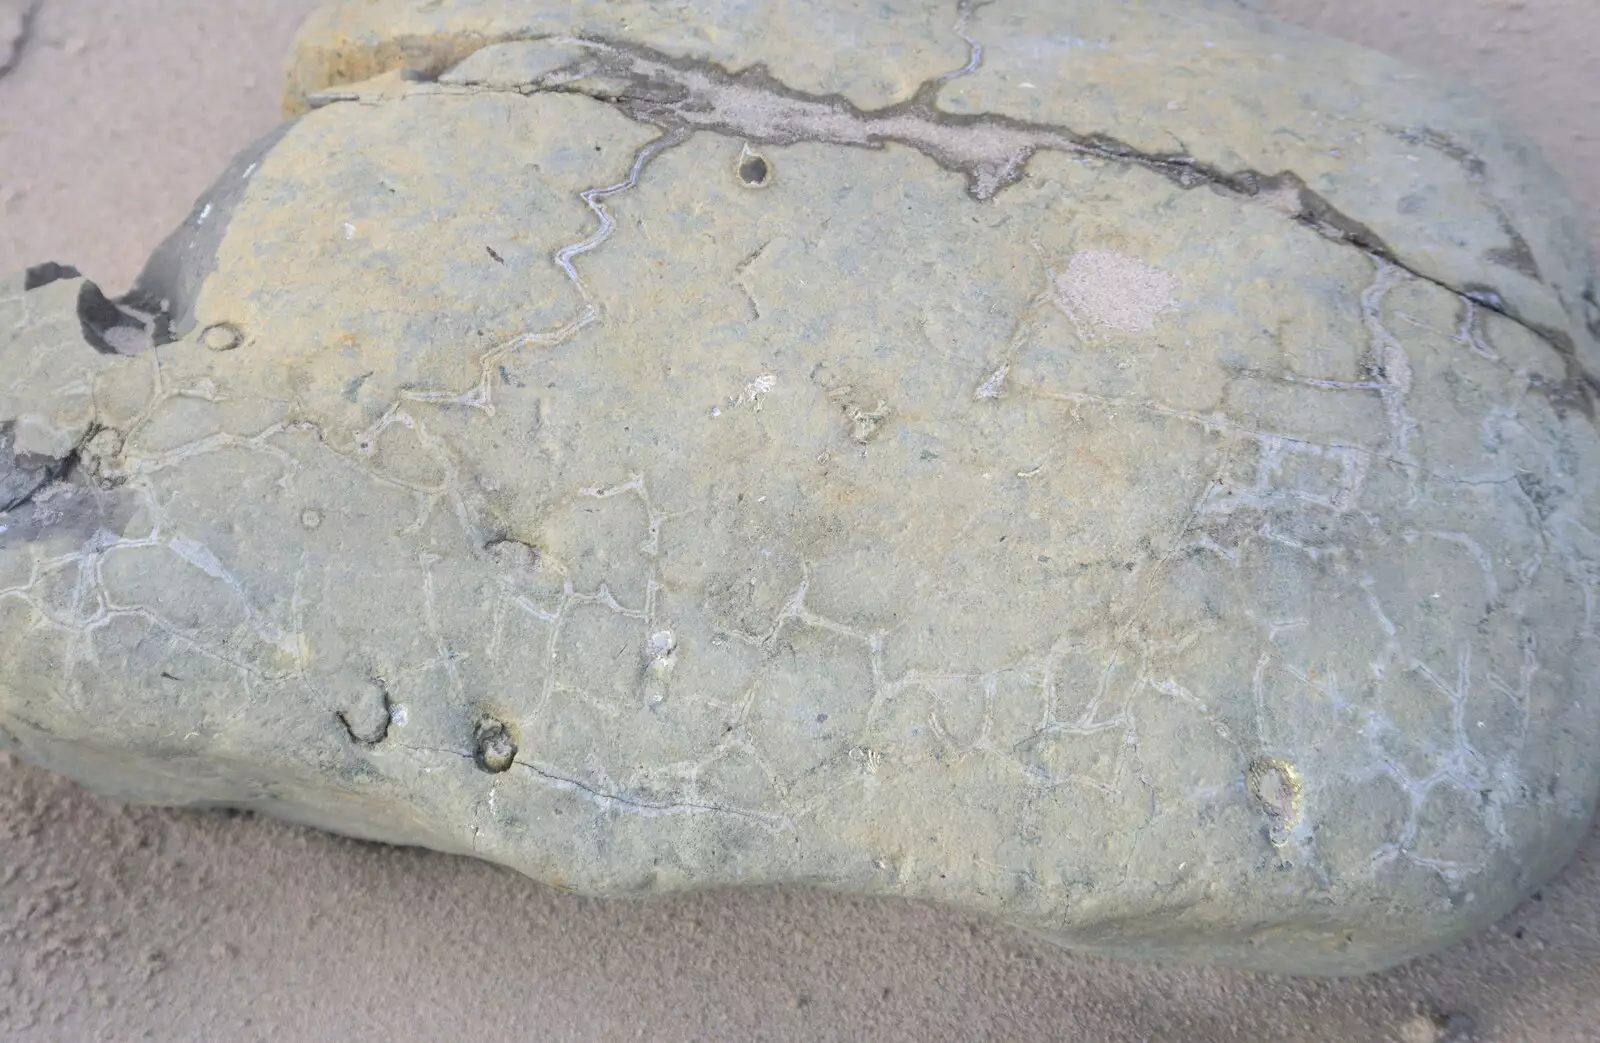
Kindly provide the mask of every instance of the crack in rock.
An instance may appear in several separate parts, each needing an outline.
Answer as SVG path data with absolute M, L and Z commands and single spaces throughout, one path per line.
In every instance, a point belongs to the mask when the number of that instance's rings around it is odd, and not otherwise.
M 1240 200 L 1265 205 L 1331 241 L 1349 245 L 1521 325 L 1556 349 L 1566 360 L 1569 395 L 1592 420 L 1600 378 L 1583 370 L 1573 338 L 1565 331 L 1524 319 L 1498 291 L 1482 285 L 1457 286 L 1408 264 L 1371 228 L 1342 211 L 1292 171 L 1223 170 L 1185 153 L 1147 153 L 1109 135 L 1080 133 L 1065 127 L 1026 121 L 999 114 L 958 114 L 939 109 L 936 96 L 947 81 L 975 70 L 982 61 L 982 47 L 971 39 L 972 57 L 964 68 L 923 82 L 906 102 L 864 111 L 842 95 L 806 93 L 778 81 L 759 63 L 734 72 L 712 62 L 677 57 L 641 45 L 591 37 L 511 36 L 484 40 L 481 47 L 518 43 L 543 45 L 580 56 L 515 88 L 472 81 L 452 68 L 446 83 L 464 91 L 573 92 L 613 105 L 630 118 L 681 135 L 701 130 L 751 143 L 780 146 L 809 142 L 877 150 L 890 143 L 908 147 L 967 179 L 967 192 L 977 202 L 986 202 L 1023 177 L 1027 163 L 1037 152 L 1054 151 L 1146 169 L 1187 190 L 1205 187 Z M 312 96 L 313 106 L 353 98 L 347 88 Z M 1519 256 L 1527 247 L 1513 233 L 1512 250 Z
M 98 422 L 90 421 L 63 454 L 18 451 L 16 444 L 19 420 L 14 418 L 0 423 L 0 518 L 32 504 L 37 508 L 68 483 L 75 482 L 98 491 L 114 488 L 118 482 L 102 473 L 103 461 L 109 446 L 121 447 L 120 433 Z M 54 510 L 45 509 L 45 516 L 54 516 Z M 8 529 L 0 525 L 0 534 Z
M 78 463 L 80 448 L 75 448 L 63 458 L 54 458 L 15 451 L 15 421 L 0 422 L 0 514 L 7 514 L 28 504 L 43 490 L 64 479 Z

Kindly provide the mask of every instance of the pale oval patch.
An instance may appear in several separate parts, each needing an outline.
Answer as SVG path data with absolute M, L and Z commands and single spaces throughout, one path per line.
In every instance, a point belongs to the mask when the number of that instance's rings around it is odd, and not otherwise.
M 1136 332 L 1151 329 L 1157 315 L 1175 306 L 1178 281 L 1172 274 L 1135 259 L 1110 251 L 1086 250 L 1075 253 L 1070 259 L 1065 272 L 1055 276 L 1055 301 L 1074 321 L 1085 321 L 1126 332 Z

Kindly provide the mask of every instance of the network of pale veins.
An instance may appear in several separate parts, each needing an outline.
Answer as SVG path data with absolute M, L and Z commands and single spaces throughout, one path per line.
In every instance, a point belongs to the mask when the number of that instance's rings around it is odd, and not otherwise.
M 1026 787 L 1073 787 L 1110 796 L 1144 775 L 1139 759 L 1139 700 L 1174 699 L 1201 713 L 1240 756 L 1277 744 L 1265 712 L 1267 670 L 1278 670 L 1329 700 L 1368 741 L 1375 773 L 1392 781 L 1411 803 L 1402 830 L 1373 857 L 1408 858 L 1457 878 L 1478 866 L 1426 858 L 1412 850 L 1422 805 L 1439 786 L 1497 794 L 1484 807 L 1484 825 L 1496 848 L 1511 847 L 1502 822 L 1503 776 L 1517 771 L 1517 748 L 1493 764 L 1473 747 L 1464 713 L 1473 677 L 1471 644 L 1462 643 L 1451 672 L 1412 659 L 1367 576 L 1356 593 L 1389 638 L 1374 671 L 1419 670 L 1451 708 L 1452 744 L 1421 776 L 1395 762 L 1382 743 L 1399 732 L 1379 711 L 1359 708 L 1341 695 L 1338 677 L 1318 677 L 1272 650 L 1278 636 L 1306 625 L 1306 620 L 1257 619 L 1265 647 L 1254 669 L 1255 735 L 1239 736 L 1183 679 L 1151 673 L 1152 646 L 1136 630 L 1137 612 L 1101 647 L 1087 648 L 1060 641 L 1026 659 L 975 674 L 913 669 L 886 677 L 883 652 L 889 633 L 828 619 L 807 607 L 811 576 L 805 572 L 764 633 L 726 632 L 756 658 L 789 628 L 827 632 L 857 649 L 871 667 L 871 704 L 858 734 L 838 744 L 833 786 L 802 794 L 770 767 L 748 722 L 760 695 L 759 678 L 740 690 L 700 699 L 730 720 L 721 740 L 696 759 L 639 771 L 620 780 L 595 758 L 582 765 L 553 765 L 531 750 L 516 763 L 541 783 L 615 813 L 648 816 L 709 813 L 727 815 L 766 830 L 791 831 L 820 808 L 887 767 L 870 733 L 889 705 L 920 696 L 927 700 L 927 728 L 955 757 L 1000 756 L 1013 765 Z M 161 473 L 202 455 L 230 450 L 262 455 L 280 466 L 288 489 L 304 463 L 279 443 L 297 430 L 313 435 L 315 448 L 352 474 L 412 496 L 419 511 L 408 531 L 419 532 L 438 509 L 453 514 L 475 547 L 486 540 L 462 493 L 462 470 L 416 407 L 457 403 L 493 413 L 492 374 L 501 360 L 524 348 L 560 344 L 603 319 L 602 309 L 577 270 L 581 255 L 605 245 L 617 230 L 605 201 L 636 186 L 651 160 L 701 128 L 724 134 L 712 107 L 706 126 L 693 126 L 653 113 L 666 129 L 634 156 L 624 179 L 580 194 L 598 224 L 593 233 L 559 250 L 554 258 L 581 300 L 578 315 L 552 329 L 521 335 L 482 355 L 479 384 L 464 391 L 408 390 L 353 447 L 331 446 L 309 422 L 275 424 L 250 437 L 216 434 L 131 463 L 121 478 L 151 519 L 149 531 L 133 539 L 101 533 L 73 553 L 34 561 L 27 581 L 0 591 L 0 600 L 21 599 L 31 608 L 36 625 L 68 636 L 61 676 L 63 686 L 93 653 L 94 634 L 119 619 L 133 616 L 173 641 L 234 671 L 244 692 L 237 715 L 249 712 L 258 683 L 314 684 L 295 636 L 310 605 L 303 596 L 305 558 L 295 575 L 294 626 L 285 627 L 251 602 L 246 588 L 210 549 L 181 535 L 181 525 L 166 516 L 155 485 Z M 1268 540 L 1313 558 L 1326 552 L 1272 530 L 1270 518 L 1231 545 L 1215 538 L 1204 522 L 1255 506 L 1265 519 L 1273 507 L 1358 513 L 1363 483 L 1373 467 L 1397 467 L 1411 484 L 1448 480 L 1418 465 L 1410 445 L 1419 423 L 1407 410 L 1410 374 L 1403 346 L 1381 321 L 1384 295 L 1414 274 L 1359 240 L 1373 255 L 1375 278 L 1360 299 L 1370 336 L 1368 374 L 1355 380 L 1304 379 L 1324 391 L 1378 396 L 1389 426 L 1381 448 L 1328 444 L 1252 428 L 1221 414 L 1201 415 L 1149 401 L 1034 388 L 1028 395 L 1073 407 L 1165 415 L 1255 453 L 1256 480 L 1221 502 L 1210 474 L 1168 543 L 1162 564 L 1180 551 L 1199 550 L 1236 566 L 1245 540 Z M 283 651 L 291 664 L 274 673 L 207 644 L 147 606 L 118 603 L 107 588 L 102 568 L 109 556 L 143 548 L 164 549 L 228 588 L 260 642 Z M 494 613 L 519 612 L 549 628 L 546 654 L 552 658 L 576 607 L 596 607 L 637 624 L 644 647 L 664 631 L 657 604 L 662 525 L 670 519 L 641 474 L 615 484 L 580 489 L 577 495 L 602 501 L 637 496 L 649 519 L 637 550 L 649 570 L 642 604 L 626 605 L 605 585 L 581 592 L 568 579 L 554 603 L 505 590 Z M 1117 735 L 1116 754 L 1105 773 L 1052 776 L 1027 755 L 1047 736 L 1079 737 Z M 699 792 L 699 775 L 727 756 L 750 758 L 767 774 L 773 798 L 761 808 L 735 806 Z M 433 591 L 433 558 L 423 557 L 419 610 L 437 654 L 407 670 L 412 679 L 441 672 L 462 704 L 472 700 L 456 668 L 465 651 L 449 647 L 439 625 Z M 430 485 L 383 473 L 369 462 L 374 446 L 398 426 L 441 463 L 443 479 Z M 1038 710 L 1026 734 L 998 734 L 990 707 L 1003 681 L 1021 678 L 1037 692 Z M 1335 476 L 1321 500 L 1281 489 L 1274 481 L 1285 459 L 1297 456 L 1330 465 Z M 1536 643 L 1525 635 L 1516 679 L 1487 678 L 1517 709 L 1518 729 L 1525 732 L 1538 664 Z M 604 61 L 631 63 L 633 72 L 658 79 L 713 74 L 630 50 L 584 41 Z M 1059 674 L 1069 657 L 1099 658 L 1100 684 L 1081 705 L 1064 706 Z M 816 120 L 903 120 L 898 139 L 883 121 L 867 137 L 903 141 L 927 118 L 913 107 L 891 115 L 812 113 Z M 1489 604 L 1506 603 L 1486 554 L 1465 533 L 1421 532 L 1415 538 L 1455 543 L 1481 564 Z M 153 394 L 134 430 L 176 399 L 211 395 L 205 386 L 169 387 L 152 352 Z M 975 730 L 959 736 L 938 715 L 941 700 L 975 701 L 984 708 Z M 973 176 L 975 195 L 992 194 L 1019 173 L 1027 155 L 1013 149 L 1011 161 Z M 1592 565 L 1545 533 L 1549 553 L 1562 559 L 1591 597 L 1596 581 Z M 1467 350 L 1499 362 L 1473 320 L 1480 302 L 1463 297 L 1467 317 L 1458 338 Z M 416 756 L 471 756 L 468 748 L 408 746 L 402 728 L 386 730 L 392 745 Z M 935 80 L 943 82 L 978 69 L 983 49 L 966 34 L 966 6 L 955 29 L 970 47 L 968 64 Z M 53 604 L 41 593 L 50 577 L 76 571 L 66 604 Z M 548 711 L 559 685 L 550 669 L 529 718 Z M 977 398 L 1004 398 L 1004 372 L 976 385 Z M 1131 646 L 1142 659 L 1120 691 L 1113 682 Z M 1543 565 L 1532 559 L 1518 567 L 1523 587 Z M 1083 151 L 1089 143 L 1062 137 L 1044 145 Z M 1180 174 L 1139 158 L 1108 153 L 1104 157 Z M 484 654 L 494 655 L 500 623 Z

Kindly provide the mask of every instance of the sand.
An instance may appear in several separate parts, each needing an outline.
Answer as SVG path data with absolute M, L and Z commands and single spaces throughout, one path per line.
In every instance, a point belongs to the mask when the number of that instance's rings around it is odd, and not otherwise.
M 934 908 L 784 889 L 702 895 L 644 904 L 585 900 L 472 861 L 339 839 L 247 815 L 122 808 L 0 754 L 0 1040 L 878 1040 L 1396 1041 L 1600 1041 L 1600 831 L 1592 833 L 1567 872 L 1490 932 L 1444 953 L 1378 976 L 1346 981 L 1300 981 L 1192 968 L 1165 968 L 1081 957 Z M 277 120 L 279 65 L 294 26 L 316 0 L 42 0 L 11 71 L 0 74 L 0 269 L 51 259 L 77 264 L 109 289 L 120 289 L 229 156 Z M 1600 229 L 1600 13 L 1593 0 L 1262 0 L 1267 10 L 1477 84 L 1545 147 Z M 8 38 L 28 0 L 0 0 L 0 70 L 8 67 Z

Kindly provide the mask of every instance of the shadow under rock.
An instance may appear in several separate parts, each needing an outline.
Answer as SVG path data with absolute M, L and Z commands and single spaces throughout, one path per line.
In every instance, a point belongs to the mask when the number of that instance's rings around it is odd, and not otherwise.
M 70 782 L 0 757 L 0 1035 L 8 1039 L 193 1038 L 348 1040 L 449 1037 L 463 1025 L 496 1025 L 550 1039 L 846 1039 L 1185 1040 L 1262 1039 L 1479 1041 L 1572 1038 L 1557 1026 L 1600 1023 L 1600 830 L 1591 833 L 1568 871 L 1495 928 L 1454 949 L 1376 976 L 1344 980 L 1297 980 L 1210 969 L 1141 965 L 1079 955 L 934 907 L 785 887 L 713 892 L 636 902 L 582 899 L 473 860 L 338 838 L 248 814 L 135 808 L 105 803 Z

